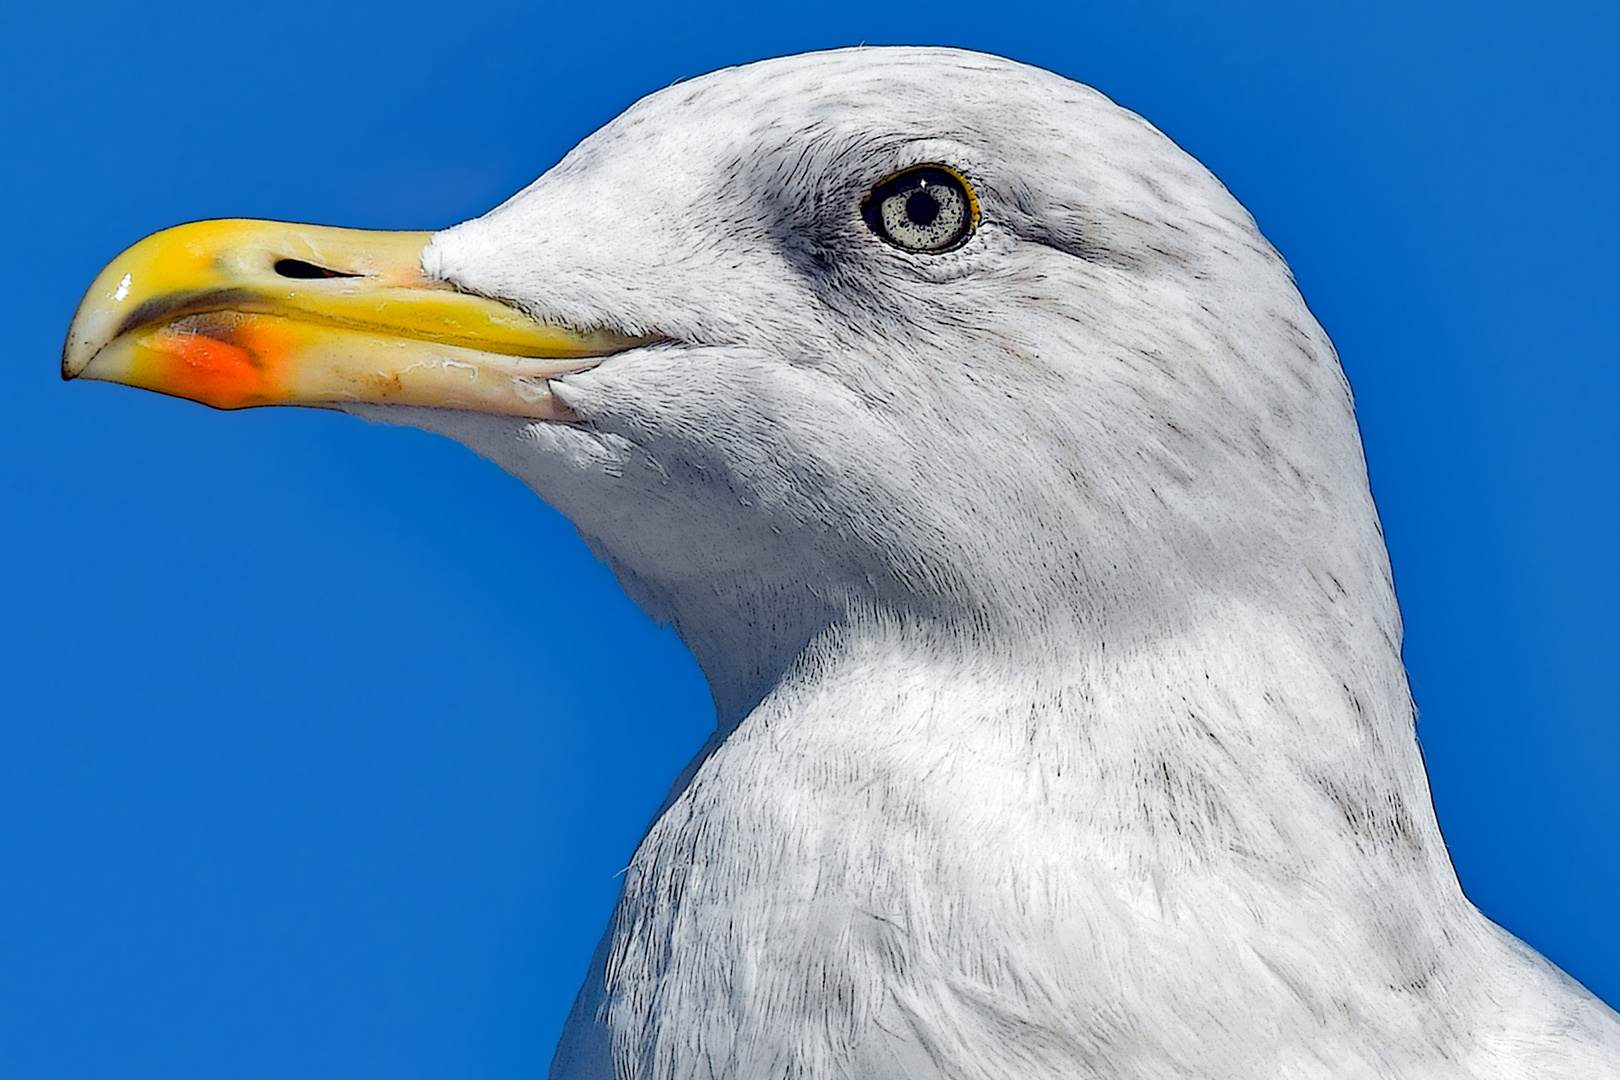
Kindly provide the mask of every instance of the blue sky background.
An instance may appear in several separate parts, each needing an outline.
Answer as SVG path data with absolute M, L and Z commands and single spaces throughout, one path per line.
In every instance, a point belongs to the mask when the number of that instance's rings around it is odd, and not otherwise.
M 380 228 L 439 228 L 490 208 L 639 96 L 720 65 L 861 41 L 953 44 L 1000 52 L 1090 83 L 1145 115 L 1212 168 L 1256 214 L 1339 347 L 1353 383 L 1407 621 L 1407 646 L 1440 821 L 1475 902 L 1612 1002 L 1620 1002 L 1620 713 L 1615 694 L 1620 373 L 1615 342 L 1620 32 L 1613 4 L 1432 2 L 825 3 L 780 5 L 393 3 L 11 5 L 0 29 L 0 205 L 5 205 L 0 436 L 0 1074 L 10 1078 L 510 1078 L 540 1075 L 639 832 L 711 721 L 705 687 L 678 641 L 640 617 L 561 520 L 520 485 L 447 440 L 307 410 L 227 414 L 122 388 L 58 382 L 59 344 L 81 291 L 104 262 L 144 233 L 185 220 L 238 214 Z

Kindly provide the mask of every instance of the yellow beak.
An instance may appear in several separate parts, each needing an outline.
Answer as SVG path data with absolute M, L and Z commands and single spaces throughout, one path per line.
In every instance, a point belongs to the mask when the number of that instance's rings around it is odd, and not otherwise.
M 93 282 L 72 321 L 63 355 L 63 376 L 123 383 L 230 409 L 262 405 L 367 402 L 447 407 L 550 420 L 572 417 L 548 389 L 549 379 L 596 365 L 604 356 L 651 341 L 601 329 L 581 331 L 537 321 L 511 305 L 464 293 L 424 275 L 420 260 L 430 232 L 371 232 L 248 220 L 220 220 L 182 225 L 147 237 L 116 258 Z

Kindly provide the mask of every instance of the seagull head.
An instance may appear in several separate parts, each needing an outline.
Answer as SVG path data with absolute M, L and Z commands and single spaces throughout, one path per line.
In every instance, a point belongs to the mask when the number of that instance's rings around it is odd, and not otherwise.
M 1590 1075 L 1614 1016 L 1471 908 L 1458 886 L 1431 810 L 1400 653 L 1400 620 L 1346 382 L 1332 346 L 1252 218 L 1211 174 L 1147 122 L 1094 91 L 1046 72 L 978 53 L 910 48 L 845 50 L 766 61 L 675 85 L 640 101 L 499 208 L 441 233 L 375 233 L 251 221 L 198 222 L 148 237 L 115 259 L 92 284 L 68 334 L 63 375 L 132 384 L 226 408 L 279 404 L 327 407 L 446 434 L 503 466 L 565 514 L 646 611 L 674 626 L 709 676 L 720 724 L 643 838 L 553 1064 L 557 1080 L 615 1076 Z M 1585 1064 L 1475 1066 L 1557 1046 Z
M 110 264 L 89 291 L 69 334 L 63 374 L 130 383 L 224 407 L 313 404 L 444 433 L 500 464 L 564 513 L 650 615 L 674 625 L 709 676 L 723 724 L 739 720 L 821 636 L 859 620 L 902 619 L 993 650 L 1057 649 L 1170 635 L 1233 601 L 1280 612 L 1343 606 L 1399 637 L 1347 387 L 1332 348 L 1253 219 L 1208 171 L 1144 120 L 1089 88 L 1011 61 L 951 49 L 848 49 L 767 61 L 677 84 L 638 102 L 501 207 L 443 232 L 382 234 L 246 221 L 196 223 L 149 237 Z

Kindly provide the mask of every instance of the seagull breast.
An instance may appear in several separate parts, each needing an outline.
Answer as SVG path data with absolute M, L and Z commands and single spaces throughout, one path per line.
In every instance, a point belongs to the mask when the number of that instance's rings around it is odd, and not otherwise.
M 1520 1077 L 1620 1075 L 1620 1023 L 1611 1010 L 1473 909 L 1459 888 L 1433 815 L 1400 654 L 1401 623 L 1346 382 L 1332 346 L 1252 218 L 1211 174 L 1150 124 L 1085 86 L 1000 58 L 943 49 L 853 49 L 766 61 L 679 84 L 640 101 L 500 208 L 440 233 L 377 234 L 263 222 L 203 222 L 156 234 L 117 258 L 92 285 L 69 334 L 63 373 L 136 385 L 216 405 L 312 404 L 448 434 L 518 476 L 564 513 L 649 615 L 674 626 L 710 679 L 718 724 L 642 840 L 554 1061 L 554 1078 Z

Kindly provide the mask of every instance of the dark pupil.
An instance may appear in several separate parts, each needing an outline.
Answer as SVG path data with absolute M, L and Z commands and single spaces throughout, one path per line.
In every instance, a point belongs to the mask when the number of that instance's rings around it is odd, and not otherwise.
M 926 191 L 918 190 L 908 196 L 906 204 L 906 212 L 911 221 L 920 226 L 927 226 L 938 216 L 939 206 L 935 199 Z

